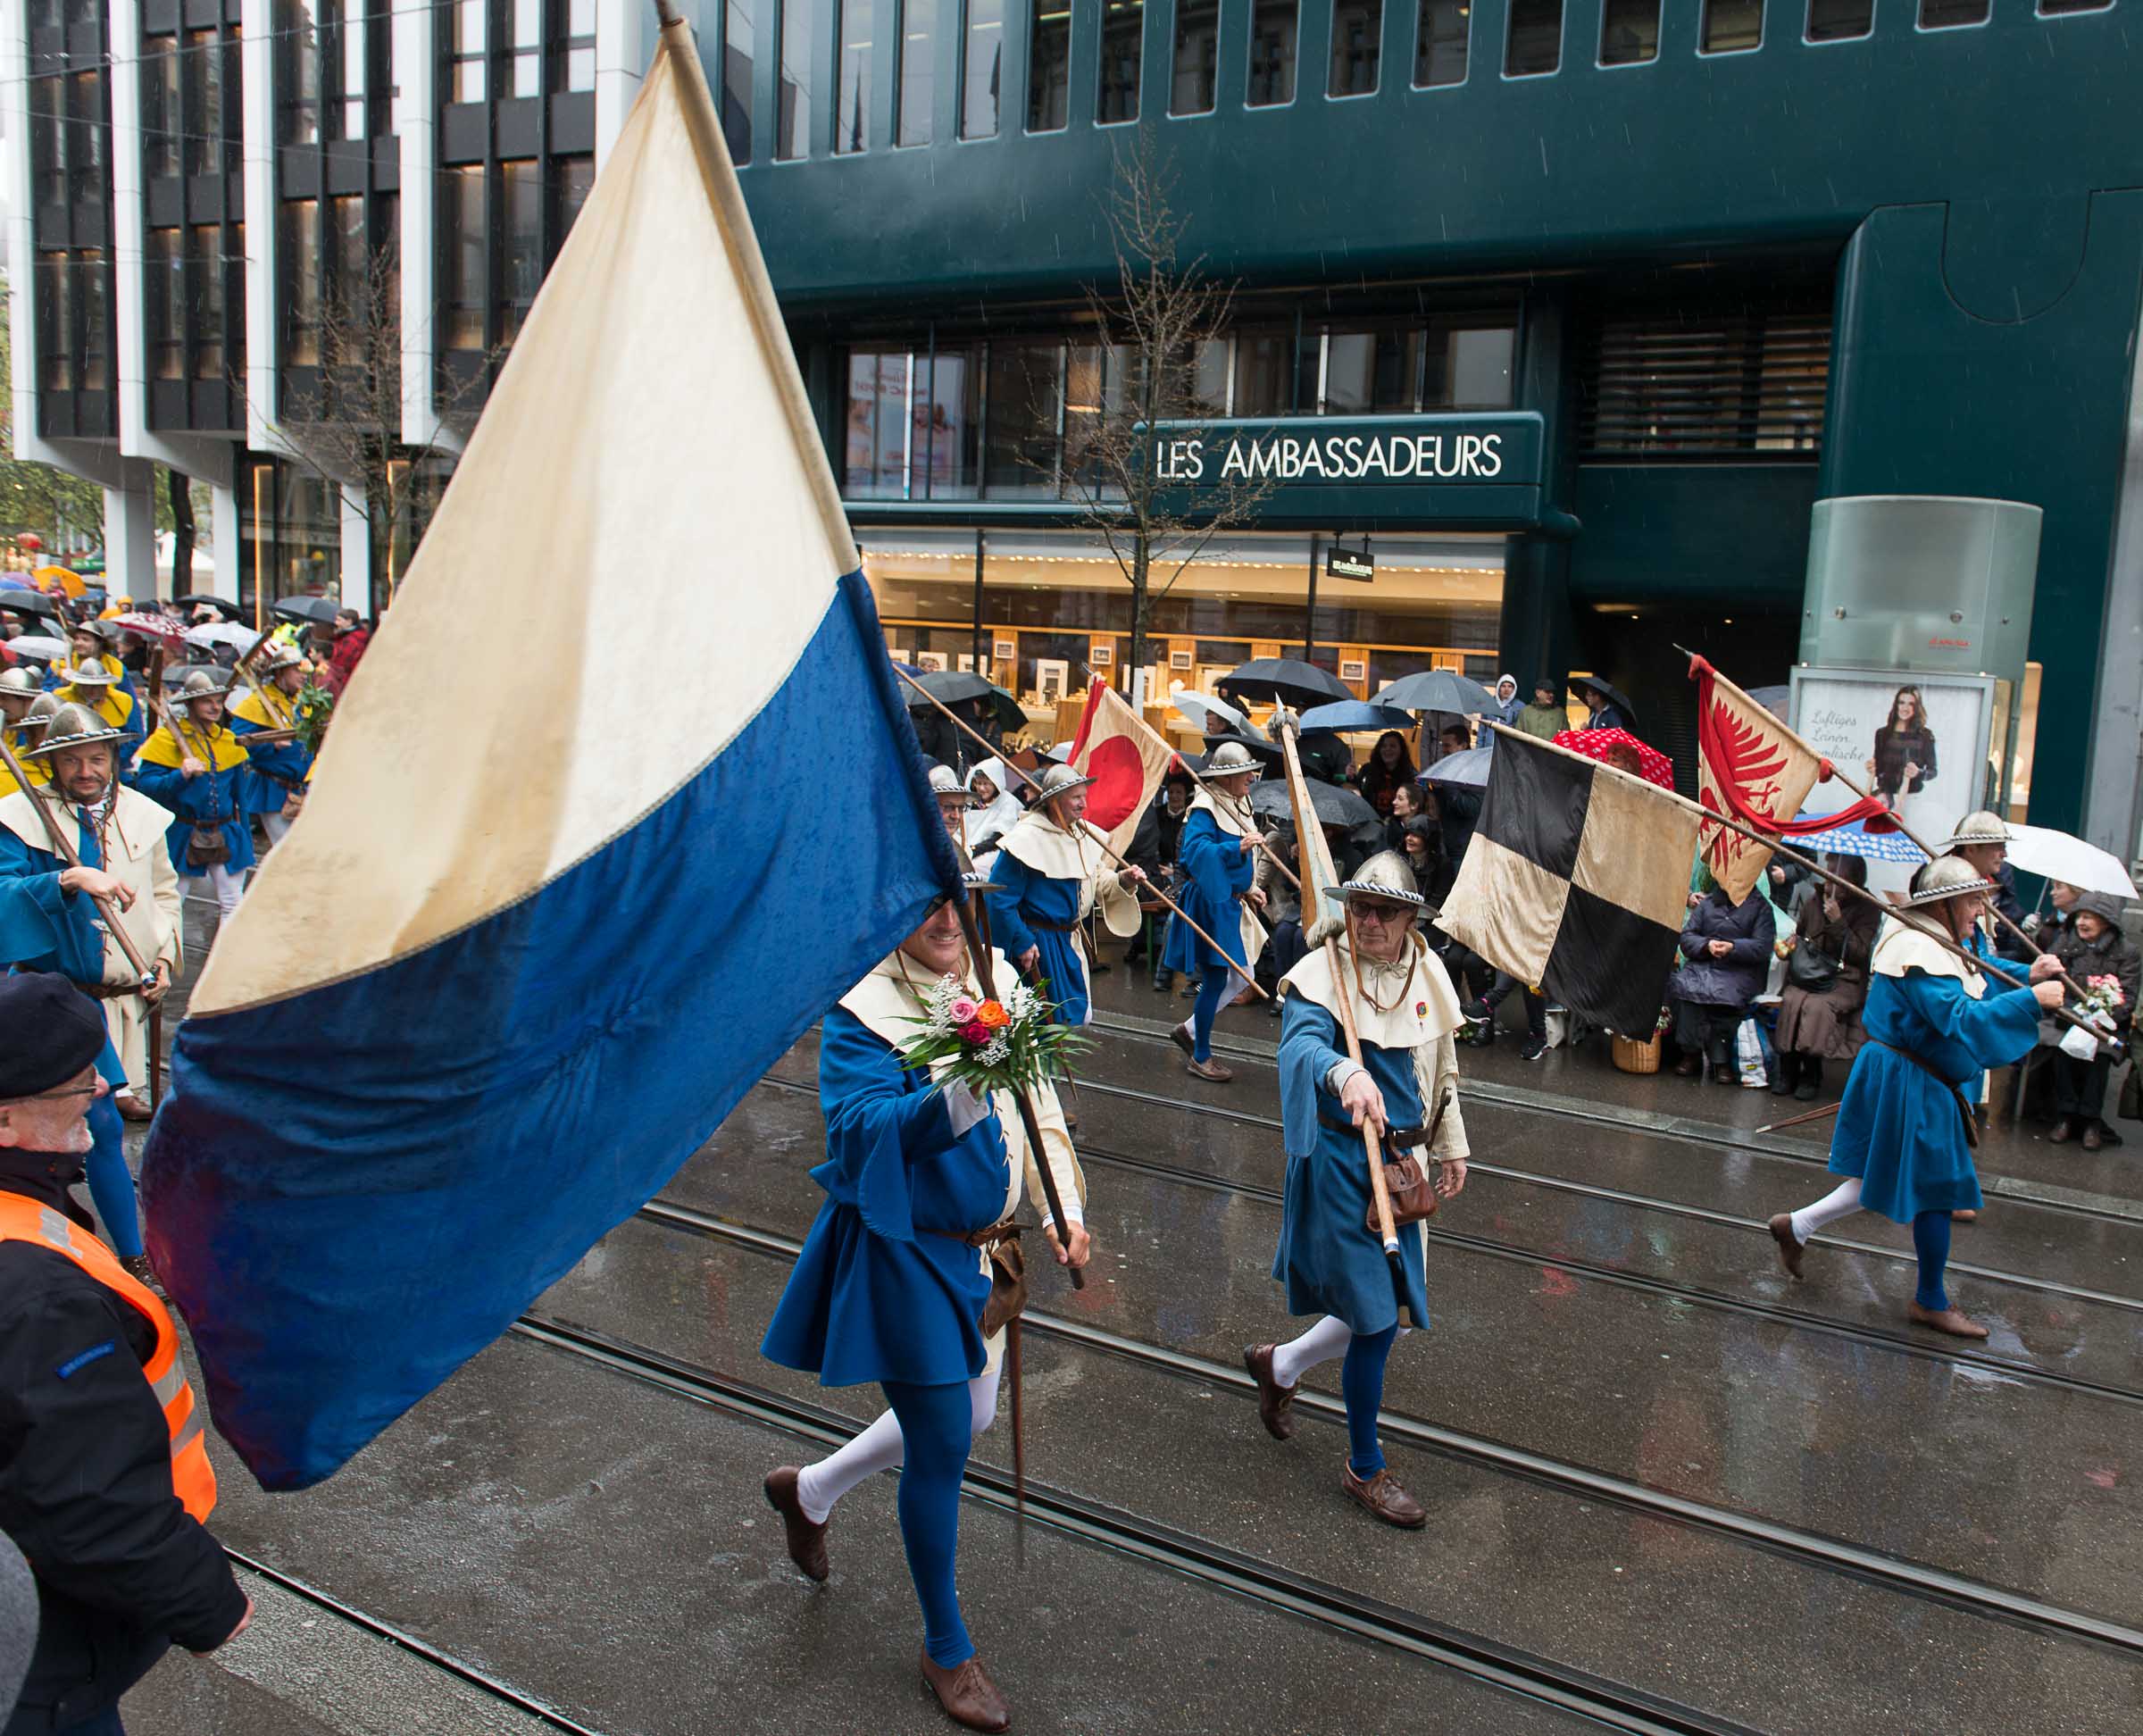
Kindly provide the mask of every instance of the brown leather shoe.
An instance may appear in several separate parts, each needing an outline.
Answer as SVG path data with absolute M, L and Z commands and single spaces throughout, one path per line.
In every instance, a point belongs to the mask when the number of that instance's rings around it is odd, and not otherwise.
M 2080 1136 L 2080 1145 L 2086 1152 L 2097 1152 L 2103 1148 L 2103 1131 L 2099 1123 L 2095 1120 L 2085 1126 Z
M 1274 1343 L 1245 1347 L 1243 1364 L 1257 1385 L 1260 1420 L 1273 1439 L 1284 1441 L 1293 1437 L 1296 1426 L 1291 1409 L 1296 1390 L 1278 1383 L 1273 1373 Z
M 1803 1280 L 1803 1259 L 1805 1248 L 1793 1233 L 1790 1214 L 1779 1213 L 1769 1220 L 1768 1228 L 1776 1245 L 1780 1264 L 1790 1278 L 1797 1281 Z
M 1009 1706 L 978 1655 L 949 1671 L 936 1665 L 925 1650 L 920 1657 L 922 1682 L 935 1695 L 943 1710 L 957 1723 L 978 1731 L 1001 1732 L 1011 1724 Z
M 827 1524 L 812 1522 L 801 1506 L 797 1488 L 800 1467 L 784 1465 L 768 1474 L 763 1486 L 767 1501 L 782 1517 L 788 1556 L 800 1571 L 813 1582 L 825 1582 L 830 1573 L 826 1544 Z
M 148 1104 L 131 1092 L 114 1094 L 114 1106 L 123 1121 L 138 1123 L 146 1123 L 153 1119 L 154 1112 Z
M 1989 1329 L 1972 1321 L 1954 1306 L 1939 1313 L 1925 1308 L 1915 1301 L 1908 1306 L 1908 1318 L 1911 1322 L 1952 1336 L 1971 1340 L 1986 1340 L 1989 1335 Z
M 1187 1063 L 1187 1072 L 1210 1082 L 1220 1084 L 1230 1082 L 1234 1076 L 1231 1070 L 1215 1059 L 1210 1059 L 1203 1064 L 1194 1059 Z
M 2049 1143 L 2066 1143 L 2076 1137 L 2077 1129 L 2074 1118 L 2064 1116 L 2058 1120 L 2047 1134 Z
M 1188 1020 L 1172 1028 L 1170 1034 L 1172 1039 L 1186 1056 L 1195 1058 L 1195 1037 Z
M 1701 1057 L 1686 1054 L 1677 1063 L 1673 1070 L 1675 1075 L 1683 1078 L 1696 1077 L 1701 1069 Z
M 1343 1487 L 1347 1494 L 1380 1522 L 1403 1529 L 1417 1529 L 1426 1525 L 1425 1509 L 1403 1489 L 1387 1468 L 1364 1482 L 1347 1465 L 1343 1466 Z

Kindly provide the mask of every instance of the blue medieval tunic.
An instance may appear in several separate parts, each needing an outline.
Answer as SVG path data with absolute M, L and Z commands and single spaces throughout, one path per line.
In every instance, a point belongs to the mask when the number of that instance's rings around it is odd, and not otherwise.
M 220 726 L 210 731 L 189 721 L 183 723 L 184 744 L 175 741 L 169 727 L 161 727 L 143 746 L 131 780 L 138 789 L 177 816 L 167 832 L 167 845 L 173 865 L 181 876 L 198 877 L 207 872 L 189 862 L 187 853 L 189 836 L 196 825 L 220 830 L 229 853 L 221 865 L 235 875 L 254 865 L 250 815 L 240 806 L 239 785 L 248 754 L 229 730 Z M 188 755 L 211 768 L 189 779 L 178 768 Z
M 89 897 L 62 891 L 59 881 L 65 866 L 53 852 L 29 845 L 7 826 L 0 826 L 0 964 L 64 974 L 76 983 L 101 983 L 104 975 L 105 939 L 100 920 Z M 82 863 L 92 869 L 105 866 L 95 829 L 72 808 L 54 809 L 63 825 L 74 822 L 76 845 Z
M 897 953 L 825 1016 L 821 1041 L 820 1088 L 828 1159 L 811 1173 L 828 1196 L 805 1242 L 762 1345 L 762 1354 L 777 1364 L 816 1373 L 828 1387 L 891 1381 L 926 1385 L 964 1381 L 982 1373 L 991 1351 L 980 1329 L 989 1285 L 979 1250 L 956 1239 L 1010 1216 L 1030 1181 L 1024 1135 L 1015 1123 L 1009 1146 L 1001 1115 L 990 1112 L 955 1138 L 947 1098 L 925 1071 L 907 1069 L 893 1044 L 921 1002 L 895 982 L 926 973 L 901 968 Z M 1033 1097 L 1067 1214 L 1083 1211 L 1083 1185 L 1055 1096 L 1045 1087 Z M 999 986 L 1010 979 L 1009 965 L 996 965 Z
M 1255 932 L 1262 942 L 1263 931 L 1239 900 L 1252 887 L 1255 866 L 1254 854 L 1240 848 L 1247 822 L 1237 814 L 1224 813 L 1211 794 L 1202 789 L 1194 799 L 1179 839 L 1176 897 L 1184 913 L 1218 942 L 1222 951 L 1205 943 L 1183 922 L 1171 915 L 1162 963 L 1166 969 L 1195 976 L 1205 969 L 1228 965 L 1247 975 L 1259 951 L 1247 938 Z
M 296 723 L 296 704 L 278 690 L 248 691 L 229 706 L 226 717 L 231 732 L 246 747 L 248 761 L 238 775 L 237 789 L 240 808 L 246 814 L 279 815 L 292 795 L 302 792 L 313 757 L 298 741 L 256 746 L 246 739 L 265 731 L 289 729 Z
M 1097 903 L 1110 931 L 1127 938 L 1137 932 L 1143 917 L 1135 895 L 1121 889 L 1114 867 L 1099 850 L 1100 833 L 1082 822 L 1084 839 L 1062 830 L 1038 811 L 1030 811 L 1005 834 L 990 873 L 1001 890 L 989 897 L 992 943 L 1010 958 L 1021 958 L 1031 947 L 1039 954 L 1032 976 L 1056 1007 L 1057 1022 L 1072 1026 L 1086 1024 L 1090 1012 L 1089 978 L 1077 927 Z
M 1272 1274 L 1285 1289 L 1291 1315 L 1333 1315 L 1357 1334 L 1374 1334 L 1399 1323 L 1427 1328 L 1425 1226 L 1400 1227 L 1397 1273 L 1368 1223 L 1372 1205 L 1364 1143 L 1330 1086 L 1333 1070 L 1347 1061 L 1326 950 L 1320 947 L 1308 954 L 1285 978 L 1279 1064 L 1286 1167 L 1280 1236 Z M 1388 1013 L 1355 1002 L 1363 1065 L 1383 1095 L 1388 1123 L 1400 1128 L 1424 1126 L 1422 1075 L 1433 1077 L 1446 1106 L 1431 1150 L 1439 1157 L 1463 1158 L 1468 1151 L 1456 1096 L 1455 1052 L 1449 1035 L 1460 1021 L 1456 999 L 1440 962 L 1416 943 L 1413 974 Z M 1353 987 L 1342 949 L 1342 973 L 1350 994 Z
M 1905 1225 L 1921 1212 L 1977 1209 L 1982 1201 L 1956 1096 L 1944 1083 L 1969 1088 L 1988 1067 L 2011 1064 L 2030 1051 L 2038 1039 L 2040 1008 L 2028 988 L 1984 996 L 1983 979 L 1968 985 L 1933 942 L 1893 926 L 1878 947 L 1862 1021 L 1870 1039 L 1855 1058 L 1836 1122 L 1829 1165 L 1832 1173 L 1863 1179 L 1862 1206 Z M 1896 1049 L 1921 1057 L 1940 1076 L 1939 1081 Z

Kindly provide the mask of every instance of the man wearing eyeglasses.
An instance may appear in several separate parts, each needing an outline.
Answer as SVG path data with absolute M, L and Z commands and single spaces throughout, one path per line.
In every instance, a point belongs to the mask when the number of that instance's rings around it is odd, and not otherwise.
M 98 1007 L 55 973 L 17 972 L 0 983 L 0 1527 L 33 1566 L 40 1604 L 37 1646 L 19 1701 L 1 1736 L 123 1736 L 118 1700 L 174 1643 L 206 1654 L 243 1631 L 254 1610 L 204 1522 L 215 1503 L 216 1481 L 205 1451 L 205 1415 L 186 1379 L 173 1321 L 155 1296 L 127 1274 L 69 1194 L 92 1144 L 87 1114 L 106 1088 L 95 1069 L 107 1036 Z

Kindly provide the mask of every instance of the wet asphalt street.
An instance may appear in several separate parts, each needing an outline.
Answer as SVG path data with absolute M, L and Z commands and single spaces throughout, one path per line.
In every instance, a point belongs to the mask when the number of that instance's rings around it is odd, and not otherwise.
M 1614 1073 L 1597 1047 L 1523 1064 L 1513 1042 L 1463 1054 L 1472 1180 L 1430 1228 L 1431 1329 L 1397 1346 L 1387 1381 L 1386 1453 L 1430 1517 L 1419 1534 L 1380 1529 L 1344 1498 L 1337 1364 L 1307 1377 L 1293 1441 L 1266 1437 L 1239 1362 L 1243 1344 L 1294 1331 L 1270 1274 L 1282 1172 L 1272 1019 L 1258 1006 L 1223 1015 L 1224 1089 L 1187 1077 L 1165 1026 L 1188 1010 L 1121 967 L 1106 975 L 1078 1107 L 1097 1255 L 1086 1290 L 1038 1274 L 1026 1340 L 1026 1514 L 1013 1514 L 1008 1415 L 980 1441 L 961 1523 L 966 1615 L 1023 1731 L 1107 1732 L 1638 1730 L 2138 1732 L 2143 1704 L 2143 1137 L 2095 1156 L 1997 1131 L 1979 1153 L 1989 1208 L 1955 1238 L 1952 1293 L 1993 1335 L 1969 1346 L 1909 1327 L 1910 1238 L 1880 1218 L 1855 1217 L 1811 1248 L 1803 1284 L 1780 1272 L 1763 1221 L 1827 1191 L 1822 1128 L 1755 1131 L 1784 1112 L 1767 1093 Z M 257 1627 L 213 1660 L 173 1657 L 129 1701 L 134 1733 L 929 1732 L 950 1729 L 916 1682 L 920 1626 L 899 1547 L 889 1475 L 865 1482 L 838 1510 L 825 1586 L 796 1573 L 758 1485 L 770 1467 L 817 1456 L 877 1411 L 876 1389 L 828 1389 L 759 1359 L 757 1342 L 819 1202 L 814 1039 L 805 1036 L 642 1214 L 613 1231 L 517 1327 L 319 1490 L 268 1498 L 214 1442 L 224 1492 L 215 1523 L 263 1603 Z

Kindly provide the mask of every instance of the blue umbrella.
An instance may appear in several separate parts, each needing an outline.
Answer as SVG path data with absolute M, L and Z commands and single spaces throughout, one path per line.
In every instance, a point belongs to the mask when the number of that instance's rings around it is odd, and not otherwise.
M 1900 831 L 1868 833 L 1864 822 L 1856 822 L 1822 831 L 1795 835 L 1786 840 L 1790 847 L 1804 854 L 1826 854 L 1859 856 L 1866 859 L 1914 865 L 1926 860 L 1924 854 Z M 1802 819 L 1817 817 L 1803 814 Z
M 1300 722 L 1304 731 L 1322 730 L 1343 733 L 1395 730 L 1409 733 L 1415 725 L 1413 715 L 1398 708 L 1349 699 L 1315 706 L 1301 714 Z

